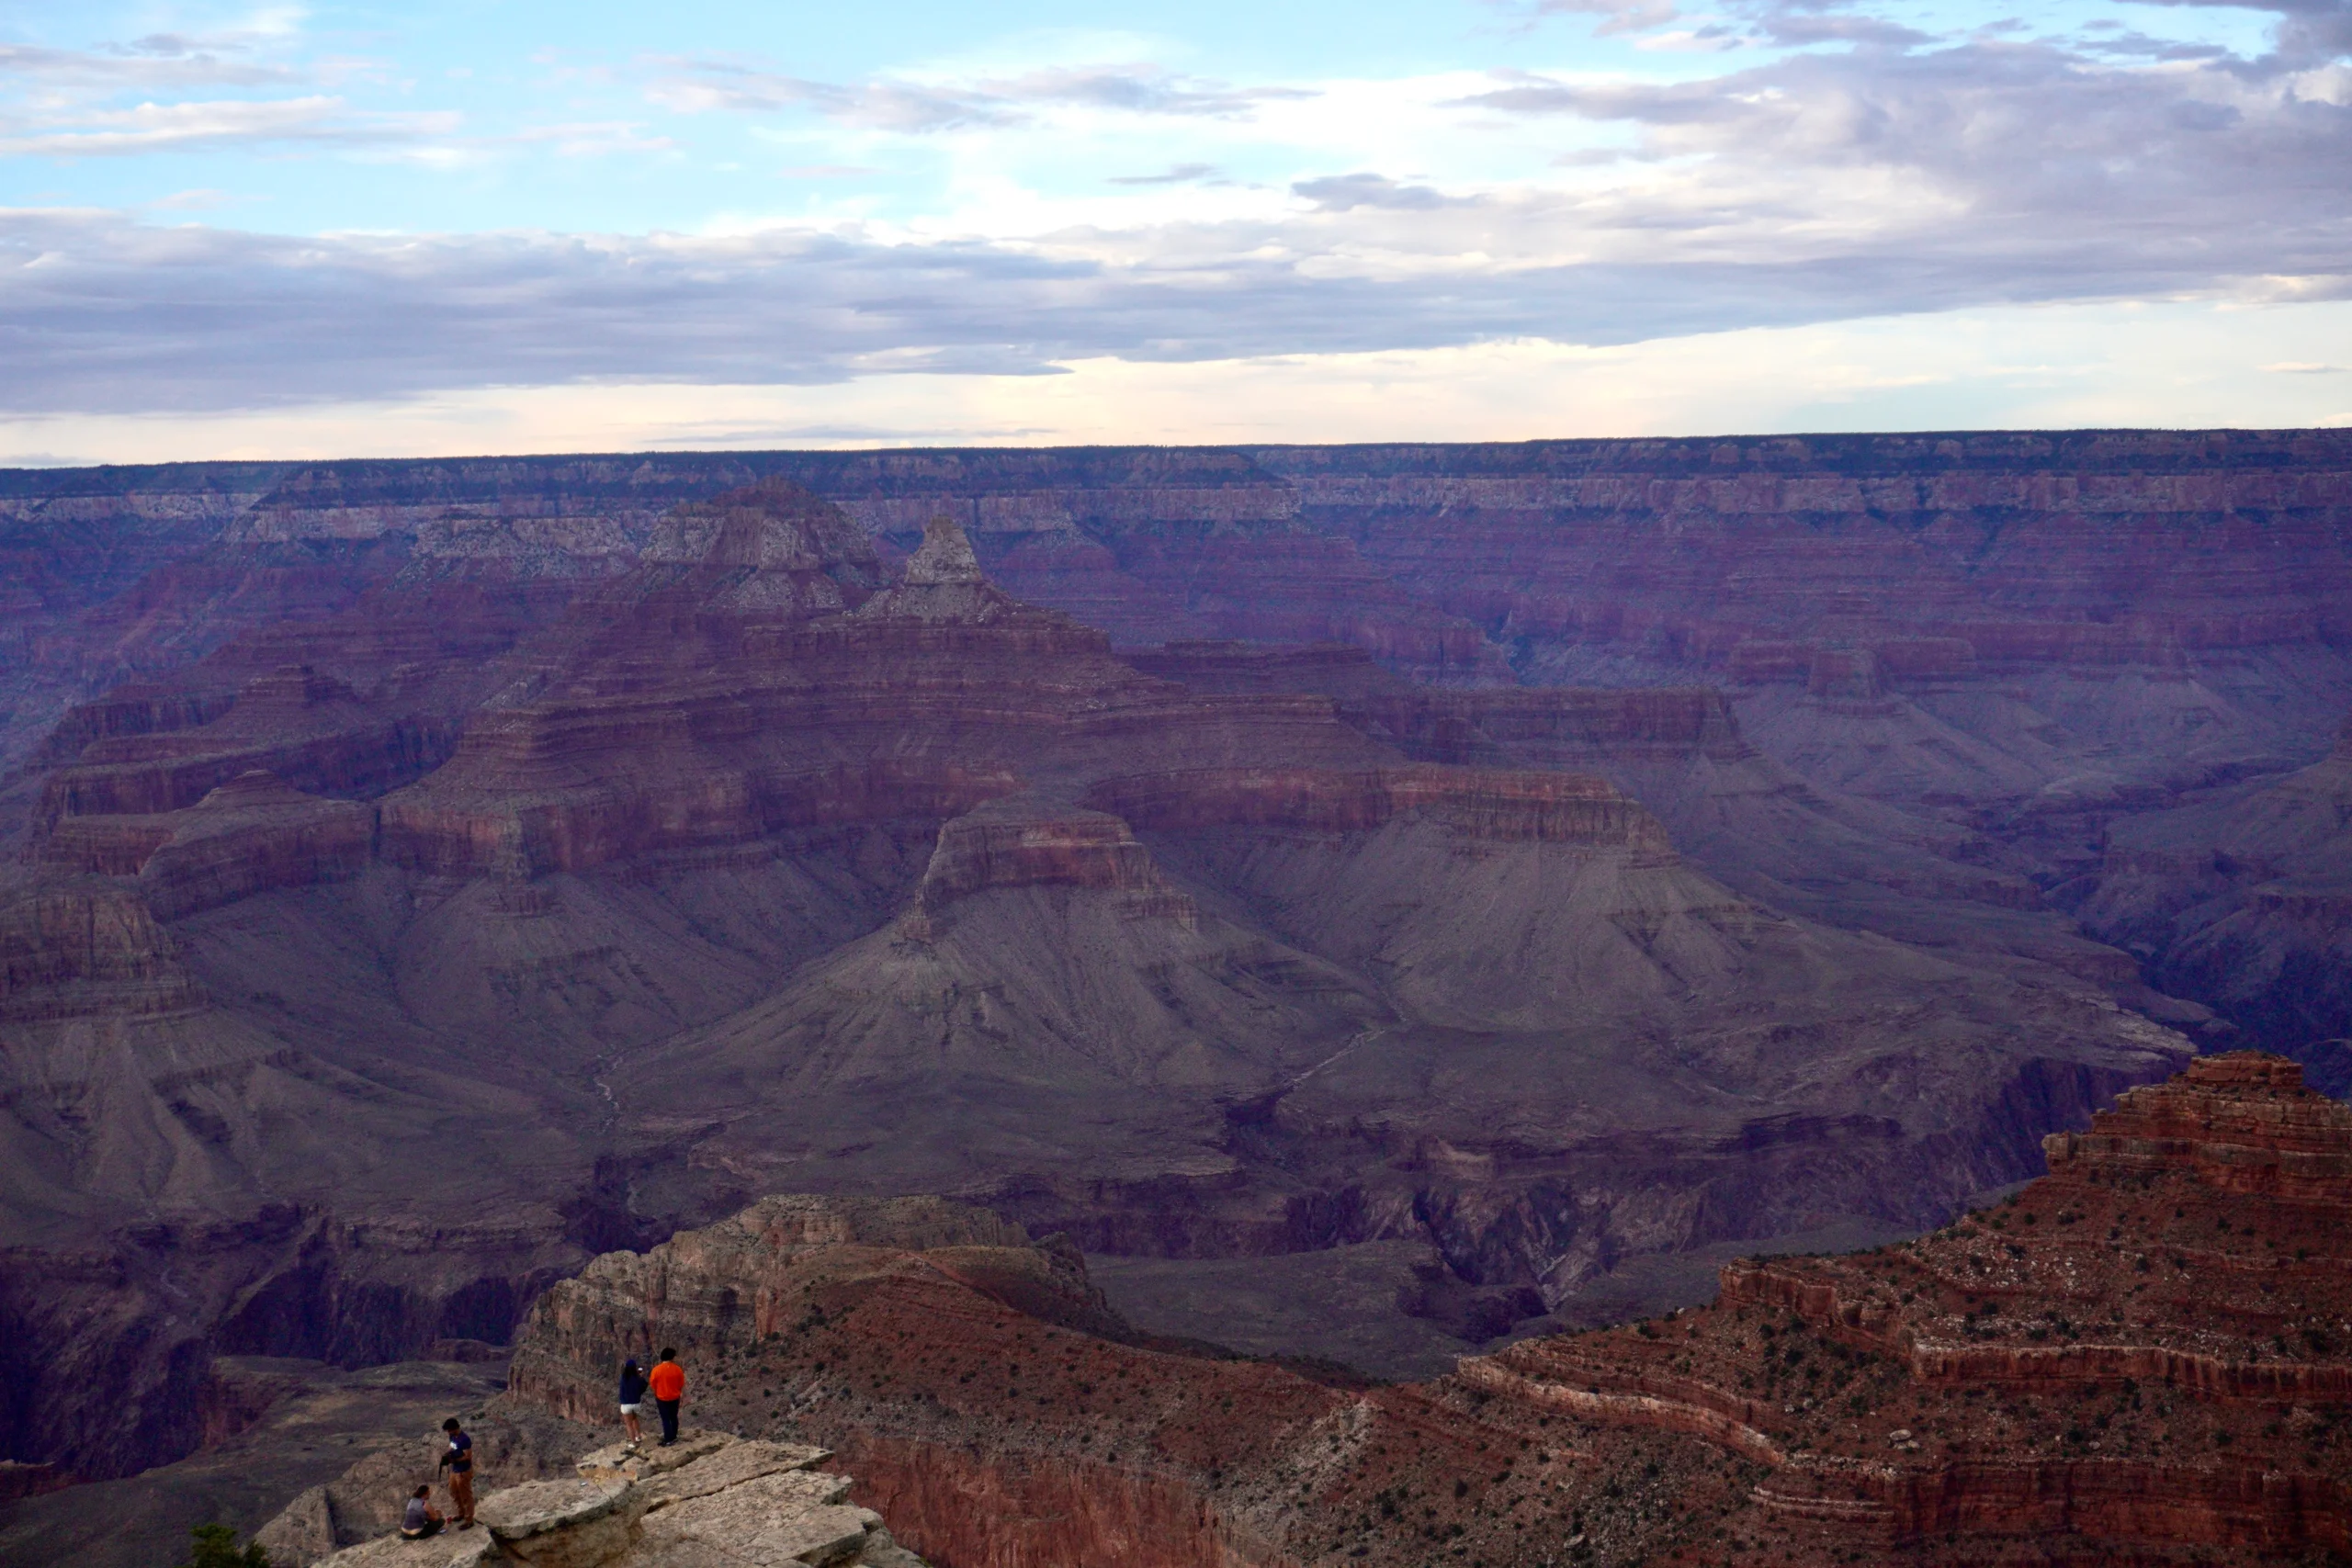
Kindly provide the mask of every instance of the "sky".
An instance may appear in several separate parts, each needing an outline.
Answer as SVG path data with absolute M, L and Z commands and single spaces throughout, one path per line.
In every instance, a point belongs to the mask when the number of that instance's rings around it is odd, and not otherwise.
M 835 446 L 1479 439 L 1884 429 L 2352 424 L 2352 0 L 2273 0 L 2222 6 L 2056 0 L 2022 9 L 1944 0 L 1036 0 L 723 4 L 711 0 L 242 5 L 0 0 L 0 463 Z

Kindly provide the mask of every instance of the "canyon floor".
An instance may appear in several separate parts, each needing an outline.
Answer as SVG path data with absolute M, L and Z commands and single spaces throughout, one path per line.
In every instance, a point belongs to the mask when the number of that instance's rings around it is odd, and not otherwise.
M 386 1368 L 466 1340 L 504 1347 L 546 1291 L 612 1248 L 642 1249 L 775 1192 L 948 1195 L 1076 1249 L 1135 1332 L 1418 1380 L 1465 1352 L 1706 1300 L 1726 1258 L 1893 1242 L 2039 1171 L 2041 1140 L 2207 1051 L 2254 1043 L 2295 1056 L 2321 1089 L 2352 1087 L 2344 892 L 2352 672 L 2352 440 L 2332 432 L 2123 433 L 1425 447 L 650 457 L 67 470 L 0 476 L 0 1396 L 12 1457 L 90 1483 L 203 1460 L 238 1423 L 237 1358 Z

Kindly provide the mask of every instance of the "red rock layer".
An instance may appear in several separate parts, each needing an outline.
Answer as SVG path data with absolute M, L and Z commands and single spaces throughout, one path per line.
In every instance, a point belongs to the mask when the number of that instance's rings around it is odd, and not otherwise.
M 2059 1133 L 2045 1140 L 2052 1176 L 2108 1183 L 2142 1174 L 2153 1177 L 2186 1166 L 2205 1188 L 2296 1203 L 2337 1207 L 2352 1218 L 2352 1125 L 2343 1106 L 2303 1091 L 2301 1067 L 2276 1058 L 2245 1054 L 2195 1063 L 2180 1079 L 2128 1092 L 2114 1110 L 2096 1116 L 2089 1133 Z
M 917 917 L 928 918 L 967 896 L 992 888 L 1056 885 L 1112 890 L 1126 895 L 1120 907 L 1131 917 L 1166 916 L 1192 927 L 1198 921 L 1193 899 L 1169 886 L 1145 847 L 1120 818 L 1106 814 L 1020 803 L 1001 803 L 981 807 L 944 824 L 917 894 Z
M 235 703 L 234 694 L 182 690 L 168 685 L 141 683 L 119 688 L 96 701 L 75 706 L 56 727 L 42 748 L 42 757 L 62 761 L 74 760 L 96 741 L 126 736 L 139 736 L 198 727 L 221 716 Z
M 156 918 L 168 920 L 277 887 L 303 886 L 353 876 L 373 859 L 377 811 L 364 803 L 323 799 L 293 790 L 264 770 L 240 774 L 184 810 L 156 815 L 97 816 L 65 818 L 40 847 L 43 863 L 96 874 L 139 878 L 140 891 Z
M 1535 772 L 1433 767 L 1401 767 L 1362 772 L 1297 769 L 1203 770 L 1107 780 L 1095 786 L 1089 800 L 1146 828 L 1189 831 L 1233 824 L 1322 832 L 1367 832 L 1405 813 L 1426 813 L 1475 838 L 1630 848 L 1656 854 L 1671 852 L 1664 829 L 1642 807 L 1596 777 Z
M 859 1477 L 858 1501 L 889 1512 L 894 1534 L 930 1559 L 951 1563 L 1116 1562 L 1148 1568 L 1448 1559 L 1509 1561 L 1519 1549 L 1563 1550 L 1571 1538 L 1615 1547 L 1656 1539 L 1657 1522 L 1604 1525 L 1600 1506 L 1637 1496 L 1645 1513 L 1685 1493 L 1722 1508 L 1736 1494 L 1702 1449 L 1676 1451 L 1644 1437 L 1596 1464 L 1542 1414 L 1491 1409 L 1472 1391 L 1449 1385 L 1388 1390 L 1148 1339 L 1106 1313 L 1063 1245 L 1034 1244 L 978 1211 L 900 1200 L 910 1224 L 875 1203 L 786 1197 L 640 1256 L 609 1256 L 545 1297 L 518 1348 L 511 1386 L 520 1400 L 603 1421 L 619 1353 L 676 1344 L 689 1367 L 688 1419 L 747 1431 L 798 1434 L 833 1449 Z M 808 1227 L 774 1219 L 805 1208 L 849 1214 L 812 1244 Z
M 84 747 L 73 764 L 51 773 L 43 787 L 41 813 L 48 823 L 76 816 L 153 815 L 192 806 L 212 790 L 248 772 L 264 771 L 322 793 L 374 794 L 422 773 L 447 752 L 450 739 L 444 728 L 424 716 L 383 713 L 334 676 L 298 665 L 254 679 L 222 717 L 191 728 L 119 735 Z
M 1260 464 L 1296 483 L 1306 522 L 1350 534 L 1361 554 L 1419 600 L 1507 636 L 1625 648 L 1755 680 L 1808 680 L 1841 649 L 1869 651 L 1889 671 L 1940 679 L 2001 664 L 2165 662 L 2181 650 L 2339 640 L 2352 628 L 2352 571 L 2336 533 L 2352 481 L 2340 445 L 2307 434 L 2115 433 L 2057 437 L 1996 433 L 1976 435 L 1259 450 Z M 1903 583 L 1900 612 L 1888 606 L 1886 584 Z
M 1733 761 L 1751 755 L 1720 692 L 1705 687 L 1631 689 L 1526 688 L 1484 691 L 1416 690 L 1400 694 L 1346 699 L 1341 709 L 1351 720 L 1423 757 L 1444 761 L 1475 761 L 1500 748 L 1513 758 L 1566 766 L 1604 757 L 1621 765 L 1655 758 L 1704 757 Z
M 138 893 L 107 882 L 74 881 L 34 889 L 0 907 L 0 1016 L 21 1021 L 109 1012 L 138 1014 L 169 1011 L 197 1004 L 201 993 L 181 965 L 174 941 Z
M 2301 1089 L 2290 1064 L 2249 1055 L 2200 1061 L 2172 1084 L 2130 1092 L 2083 1137 L 2052 1139 L 2052 1175 L 1920 1242 L 1844 1257 L 1760 1260 L 1728 1267 L 1716 1305 L 1623 1328 L 1521 1344 L 1431 1384 L 1369 1391 L 1150 1341 L 1105 1314 L 1071 1258 L 973 1211 L 902 1200 L 903 1217 L 815 1199 L 781 1199 L 648 1254 L 607 1257 L 545 1298 L 515 1364 L 523 1397 L 587 1417 L 618 1354 L 666 1340 L 687 1348 L 690 1407 L 710 1420 L 820 1440 L 842 1450 L 904 1540 L 948 1562 L 1115 1561 L 1146 1564 L 1605 1561 L 1807 1565 L 1886 1558 L 1946 1564 L 2272 1562 L 2352 1550 L 2352 1258 L 2343 1250 L 2346 1201 L 2326 1170 L 2301 1188 L 2245 1172 L 2352 1156 L 2352 1111 Z

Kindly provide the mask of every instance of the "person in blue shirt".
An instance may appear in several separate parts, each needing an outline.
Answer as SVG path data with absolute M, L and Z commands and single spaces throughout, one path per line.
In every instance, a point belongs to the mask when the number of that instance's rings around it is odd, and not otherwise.
M 440 1467 L 447 1471 L 447 1483 L 457 1517 L 456 1525 L 458 1529 L 471 1529 L 475 1523 L 474 1507 L 472 1439 L 455 1416 L 443 1423 L 443 1430 L 447 1436 L 447 1446 L 440 1460 Z

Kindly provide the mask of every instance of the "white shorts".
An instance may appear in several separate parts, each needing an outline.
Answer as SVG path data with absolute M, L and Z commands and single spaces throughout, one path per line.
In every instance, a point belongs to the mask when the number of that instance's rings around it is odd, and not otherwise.
M 619 1407 L 620 1413 L 626 1416 L 632 1416 L 638 1413 L 640 1407 L 638 1404 L 621 1404 Z

